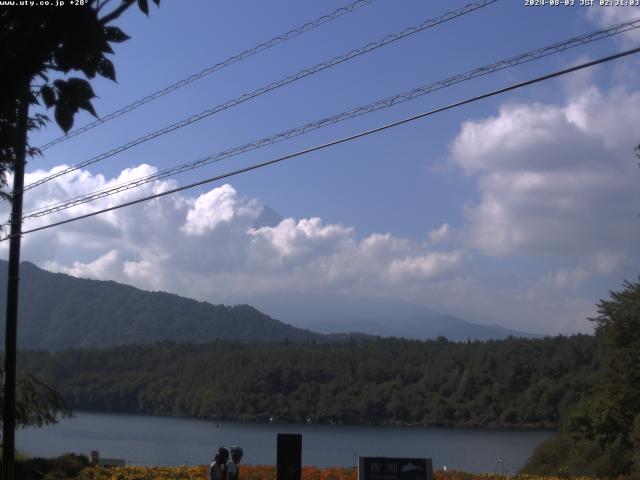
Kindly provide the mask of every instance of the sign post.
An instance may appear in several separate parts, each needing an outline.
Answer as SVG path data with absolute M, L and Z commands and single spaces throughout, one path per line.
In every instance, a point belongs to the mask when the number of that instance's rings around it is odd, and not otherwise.
M 401 458 L 379 457 L 360 457 L 358 464 L 358 480 L 433 480 L 433 474 L 432 459 Z
M 301 464 L 302 442 L 302 434 L 283 434 L 277 433 L 277 480 L 301 480 Z

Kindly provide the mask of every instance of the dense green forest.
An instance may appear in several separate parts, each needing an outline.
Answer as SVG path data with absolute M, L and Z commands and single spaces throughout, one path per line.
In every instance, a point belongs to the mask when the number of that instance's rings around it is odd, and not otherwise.
M 595 478 L 628 476 L 632 478 L 640 478 L 640 278 L 635 283 L 625 282 L 623 291 L 612 292 L 610 298 L 599 303 L 595 341 L 600 367 L 594 379 L 593 392 L 563 414 L 559 431 L 555 437 L 537 448 L 525 469 L 530 473 L 546 475 L 587 475 Z
M 42 351 L 22 352 L 18 365 L 39 374 L 61 393 L 72 408 L 98 411 L 127 412 L 249 421 L 266 421 L 270 418 L 280 421 L 391 424 L 467 427 L 554 427 L 564 410 L 589 394 L 597 366 L 592 336 L 575 336 L 538 339 L 510 339 L 498 341 L 454 343 L 443 338 L 425 342 L 396 339 L 380 339 L 338 344 L 252 344 L 217 342 L 202 345 L 166 343 L 87 350 L 77 349 L 53 353 Z

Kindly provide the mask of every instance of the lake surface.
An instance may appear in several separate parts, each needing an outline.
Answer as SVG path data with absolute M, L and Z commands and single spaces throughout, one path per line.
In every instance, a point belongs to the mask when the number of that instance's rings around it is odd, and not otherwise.
M 88 456 L 91 450 L 99 450 L 102 457 L 124 458 L 128 465 L 191 465 L 208 463 L 219 446 L 240 445 L 245 451 L 244 463 L 253 464 L 276 464 L 276 433 L 302 433 L 303 464 L 321 466 L 352 466 L 356 456 L 392 456 L 433 458 L 434 469 L 448 468 L 474 472 L 493 472 L 500 469 L 499 460 L 504 459 L 504 472 L 514 473 L 522 466 L 538 444 L 552 436 L 551 431 L 463 430 L 411 427 L 385 427 L 277 424 L 256 424 L 208 421 L 182 418 L 79 412 L 75 418 L 62 420 L 58 425 L 36 429 L 17 430 L 16 445 L 19 450 L 35 456 L 53 456 L 68 452 L 84 453 Z

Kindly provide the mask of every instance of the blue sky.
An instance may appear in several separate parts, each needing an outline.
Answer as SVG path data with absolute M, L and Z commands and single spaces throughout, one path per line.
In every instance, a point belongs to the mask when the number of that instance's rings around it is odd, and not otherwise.
M 637 59 L 633 58 L 470 105 L 338 147 L 230 179 L 224 188 L 222 183 L 201 187 L 152 205 L 25 237 L 23 257 L 44 267 L 81 276 L 120 281 L 148 289 L 160 289 L 219 303 L 252 303 L 291 323 L 305 323 L 285 308 L 290 294 L 328 299 L 373 298 L 417 304 L 482 323 L 493 323 L 538 333 L 569 333 L 591 329 L 585 317 L 594 313 L 593 303 L 638 273 L 639 196 L 633 187 L 639 180 L 632 146 L 638 143 Z M 480 66 L 639 15 L 640 8 L 524 6 L 522 1 L 503 0 L 252 100 L 28 193 L 26 207 L 57 201 L 123 179 L 198 158 Z M 116 120 L 52 148 L 30 163 L 28 180 L 44 176 L 54 167 L 78 163 L 137 137 L 397 31 L 466 5 L 456 1 L 381 0 L 225 69 Z M 116 47 L 117 84 L 99 79 L 93 82 L 98 114 L 105 114 L 232 55 L 347 4 L 340 1 L 165 2 L 148 17 L 131 10 L 119 24 L 133 39 Z M 415 100 L 173 178 L 179 185 L 353 133 L 637 44 L 638 34 L 626 34 L 438 91 Z M 264 204 L 286 219 L 282 224 L 257 231 L 251 227 Z M 61 135 L 55 124 L 30 139 L 35 146 Z M 105 205 L 168 186 L 160 183 L 100 204 Z M 76 126 L 92 121 L 87 113 L 76 116 Z M 79 208 L 55 219 L 90 210 Z

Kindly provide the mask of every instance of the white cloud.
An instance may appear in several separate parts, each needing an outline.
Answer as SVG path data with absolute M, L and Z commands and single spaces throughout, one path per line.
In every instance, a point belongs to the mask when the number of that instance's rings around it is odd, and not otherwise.
M 478 312 L 507 323 L 506 316 L 516 311 L 519 319 L 512 324 L 536 332 L 535 324 L 546 323 L 556 332 L 591 331 L 593 324 L 587 320 L 594 315 L 596 299 L 584 294 L 587 286 L 608 284 L 612 290 L 640 269 L 640 258 L 637 246 L 640 235 L 640 171 L 634 148 L 640 140 L 636 131 L 621 127 L 640 123 L 640 93 L 616 87 L 605 93 L 593 86 L 568 97 L 563 104 L 511 103 L 503 104 L 497 115 L 465 122 L 450 146 L 451 162 L 476 181 L 479 199 L 465 206 L 466 225 L 457 233 L 468 250 L 484 253 L 502 273 L 489 274 L 487 268 L 471 273 L 460 285 L 464 294 L 460 302 L 468 307 L 474 304 Z M 457 301 L 453 281 L 444 288 Z
M 215 302 L 246 302 L 251 295 L 273 293 L 285 297 L 294 291 L 357 292 L 375 296 L 382 290 L 388 295 L 403 291 L 410 284 L 428 288 L 428 282 L 455 272 L 463 258 L 462 253 L 431 249 L 428 245 L 387 234 L 374 234 L 360 240 L 354 228 L 336 224 L 327 224 L 318 218 L 299 219 L 285 218 L 275 226 L 253 227 L 263 208 L 258 200 L 243 197 L 230 185 L 221 185 L 193 198 L 177 194 L 24 237 L 24 256 L 52 269 L 82 277 L 116 280 L 149 289 L 161 289 Z M 117 178 L 109 179 L 81 170 L 59 178 L 31 191 L 24 207 L 28 210 L 93 190 L 106 188 L 154 172 L 154 168 L 144 165 L 123 171 Z M 174 182 L 156 181 L 137 189 L 91 204 L 87 204 L 27 223 L 25 229 L 64 219 L 174 187 Z M 38 171 L 27 175 L 27 184 L 52 172 Z
M 439 227 L 430 231 L 427 236 L 430 243 L 435 244 L 439 243 L 450 237 L 452 233 L 451 228 L 446 222 Z
M 254 262 L 262 262 L 267 258 L 271 264 L 275 260 L 280 266 L 303 260 L 310 260 L 318 255 L 331 255 L 337 249 L 348 250 L 354 247 L 353 243 L 355 234 L 354 229 L 344 227 L 340 225 L 324 225 L 320 218 L 301 219 L 297 223 L 294 219 L 288 218 L 273 227 L 263 227 L 256 229 L 252 229 L 247 232 L 251 240 L 252 246 L 258 256 L 253 257 Z
M 588 270 L 582 267 L 578 267 L 570 269 L 560 269 L 552 274 L 552 279 L 553 285 L 557 288 L 564 289 L 568 288 L 572 289 L 576 289 L 581 286 L 584 282 L 590 278 L 591 274 Z
M 261 207 L 255 202 L 251 202 L 244 204 L 239 204 L 235 190 L 229 185 L 223 185 L 222 187 L 216 188 L 198 197 L 188 211 L 185 224 L 181 227 L 188 235 L 202 235 L 212 231 L 223 222 L 228 224 L 234 221 L 241 219 L 241 223 L 246 227 L 258 217 Z
M 415 279 L 430 279 L 438 276 L 439 274 L 448 272 L 455 268 L 461 262 L 463 255 L 461 251 L 456 251 L 452 252 L 436 252 L 418 257 L 409 257 L 392 261 L 387 270 L 388 277 L 393 281 L 400 281 L 404 280 L 409 276 Z
M 468 224 L 464 233 L 466 244 L 492 255 L 548 255 L 580 257 L 584 262 L 595 263 L 607 251 L 606 258 L 598 263 L 620 264 L 619 258 L 636 253 L 640 229 L 638 210 L 640 206 L 639 171 L 633 149 L 639 140 L 637 133 L 621 126 L 638 124 L 640 120 L 640 93 L 615 89 L 606 94 L 592 88 L 580 95 L 569 99 L 565 105 L 512 104 L 501 107 L 498 115 L 481 120 L 465 122 L 451 147 L 452 161 L 469 174 L 477 177 L 480 200 L 466 208 Z M 614 272 L 601 267 L 599 272 Z
M 77 277 L 86 277 L 103 280 L 107 280 L 121 275 L 122 271 L 121 265 L 119 261 L 119 255 L 117 249 L 112 249 L 90 262 L 84 263 L 77 261 L 73 262 L 72 267 L 65 268 L 55 264 L 49 266 L 56 270 L 64 269 L 70 274 Z
M 595 273 L 607 275 L 614 273 L 628 260 L 627 255 L 622 252 L 600 251 L 593 256 L 592 263 L 592 269 Z
M 606 6 L 595 5 L 586 9 L 587 13 L 587 18 L 593 23 L 599 27 L 604 28 L 615 24 L 622 23 L 640 16 L 639 11 L 637 6 L 612 5 Z M 635 42 L 640 38 L 640 33 L 637 28 L 623 33 L 624 43 L 635 46 Z

